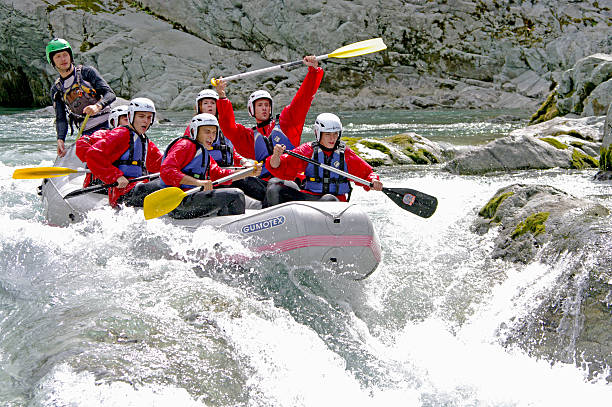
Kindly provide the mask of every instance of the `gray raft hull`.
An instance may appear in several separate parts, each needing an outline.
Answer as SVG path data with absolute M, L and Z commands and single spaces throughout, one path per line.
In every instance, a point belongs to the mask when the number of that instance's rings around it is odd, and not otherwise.
M 287 203 L 260 210 L 249 210 L 242 215 L 177 220 L 165 216 L 161 218 L 163 222 L 167 222 L 191 230 L 213 226 L 242 239 L 252 252 L 262 255 L 281 254 L 293 265 L 322 265 L 336 273 L 357 280 L 365 278 L 375 270 L 381 259 L 381 250 L 373 225 L 368 217 L 358 205 L 340 202 L 301 202 Z M 108 206 L 108 199 L 106 195 L 90 193 L 67 199 L 62 199 L 67 193 L 81 188 L 84 176 L 72 174 L 67 176 L 47 179 L 42 184 L 42 197 L 45 217 L 50 224 L 64 226 L 83 220 L 89 211 Z M 65 158 L 59 158 L 54 165 L 63 167 L 76 168 L 84 166 L 74 155 L 72 146 Z

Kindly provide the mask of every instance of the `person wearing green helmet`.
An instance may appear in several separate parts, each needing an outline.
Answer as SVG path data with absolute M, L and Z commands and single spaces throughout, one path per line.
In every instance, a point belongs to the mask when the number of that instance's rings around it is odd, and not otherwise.
M 66 154 L 65 141 L 69 125 L 72 131 L 74 123 L 80 129 L 87 114 L 89 117 L 81 134 L 89 135 L 98 130 L 108 128 L 108 118 L 110 111 L 110 105 L 116 98 L 115 94 L 107 83 L 93 66 L 75 65 L 72 49 L 68 41 L 60 38 L 54 38 L 46 45 L 46 53 L 47 61 L 59 72 L 59 77 L 51 87 L 51 96 L 56 116 L 57 150 L 58 156 L 62 157 Z

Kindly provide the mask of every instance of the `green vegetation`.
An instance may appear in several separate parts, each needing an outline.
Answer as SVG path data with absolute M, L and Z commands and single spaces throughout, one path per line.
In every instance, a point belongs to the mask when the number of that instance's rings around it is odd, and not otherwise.
M 559 131 L 552 134 L 551 136 L 554 137 L 562 135 L 567 135 L 578 138 L 582 139 L 586 139 L 585 138 L 581 133 L 577 131 L 572 129 L 572 130 L 563 131 Z
M 608 148 L 602 147 L 600 148 L 600 152 L 599 169 L 602 171 L 612 171 L 612 145 L 607 147 Z
M 386 154 L 391 156 L 391 152 L 389 148 L 383 144 L 372 141 L 360 141 L 360 145 L 361 144 L 368 148 L 380 151 Z
M 389 137 L 388 137 L 384 139 L 403 148 L 407 147 L 408 146 L 413 146 L 416 141 L 413 137 L 407 134 L 400 134 Z
M 588 168 L 595 168 L 599 167 L 599 161 L 591 156 L 584 153 L 580 150 L 574 147 L 572 154 L 572 163 L 571 168 L 579 169 Z
M 47 7 L 47 12 L 51 12 L 59 8 L 65 8 L 68 10 L 81 10 L 95 14 L 95 13 L 106 12 L 114 13 L 123 8 L 121 2 L 115 3 L 116 2 L 111 2 L 115 7 L 109 10 L 102 0 L 62 0 L 55 4 L 49 5 Z
M 507 191 L 509 192 L 502 193 L 495 196 L 479 211 L 479 216 L 480 216 L 486 219 L 492 219 L 492 221 L 496 223 L 500 221 L 499 217 L 494 217 L 500 204 L 507 198 L 515 194 L 513 191 Z
M 538 138 L 542 141 L 546 142 L 554 147 L 558 149 L 564 150 L 568 148 L 569 148 L 569 146 L 552 137 L 541 137 L 543 138 Z
M 530 125 L 535 124 L 541 123 L 552 119 L 555 117 L 559 116 L 559 111 L 556 103 L 557 101 L 557 92 L 553 90 L 546 100 L 531 118 L 529 123 Z
M 526 233 L 531 232 L 534 237 L 546 231 L 545 224 L 544 224 L 549 217 L 550 213 L 548 212 L 540 212 L 529 216 L 523 221 L 518 224 L 515 229 L 511 236 L 513 239 Z
M 432 164 L 440 162 L 432 153 L 424 149 L 419 149 L 415 150 L 407 148 L 402 151 L 409 157 L 417 164 Z

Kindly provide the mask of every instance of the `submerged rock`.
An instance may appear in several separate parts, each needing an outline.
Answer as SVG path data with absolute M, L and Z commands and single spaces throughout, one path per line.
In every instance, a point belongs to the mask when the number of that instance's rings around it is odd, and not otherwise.
M 612 382 L 612 375 L 605 369 L 612 365 L 612 331 L 609 326 L 612 316 L 612 257 L 610 251 L 609 235 L 612 231 L 609 209 L 589 200 L 579 199 L 553 187 L 542 185 L 524 185 L 514 184 L 499 190 L 491 200 L 480 210 L 478 218 L 474 221 L 473 230 L 478 233 L 486 233 L 494 227 L 498 232 L 491 255 L 511 262 L 526 263 L 537 261 L 556 267 L 561 267 L 563 271 L 552 290 L 539 296 L 540 304 L 528 315 L 516 319 L 511 327 L 499 327 L 506 345 L 518 345 L 534 356 L 581 365 L 587 369 L 591 377 L 608 374 L 607 380 Z

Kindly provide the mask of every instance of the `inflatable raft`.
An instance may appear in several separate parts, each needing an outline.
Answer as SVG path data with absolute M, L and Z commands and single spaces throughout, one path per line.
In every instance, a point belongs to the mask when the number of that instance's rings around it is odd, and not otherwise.
M 244 215 L 224 216 L 179 220 L 164 216 L 161 220 L 192 230 L 206 226 L 219 228 L 226 232 L 240 237 L 253 252 L 261 254 L 283 253 L 290 263 L 296 265 L 312 265 L 321 264 L 337 273 L 356 280 L 365 278 L 375 270 L 381 259 L 381 249 L 370 219 L 356 204 L 339 202 L 291 202 L 264 209 L 248 209 Z M 77 173 L 60 177 L 45 179 L 41 187 L 44 215 L 51 225 L 64 226 L 83 220 L 89 211 L 108 206 L 108 199 L 106 195 L 98 193 L 88 193 L 64 199 L 65 194 L 82 188 L 84 175 Z M 72 145 L 65 157 L 58 158 L 54 165 L 58 167 L 79 168 L 84 164 L 76 157 Z

